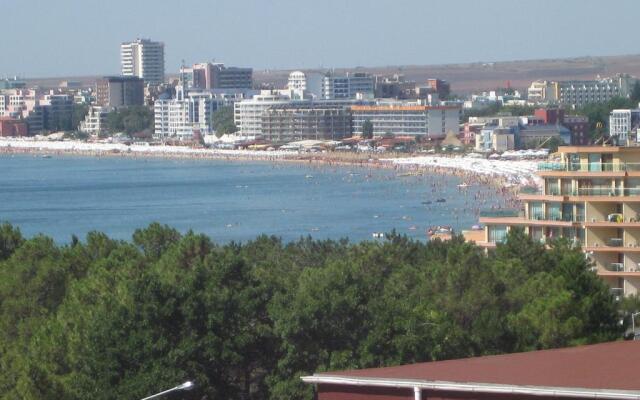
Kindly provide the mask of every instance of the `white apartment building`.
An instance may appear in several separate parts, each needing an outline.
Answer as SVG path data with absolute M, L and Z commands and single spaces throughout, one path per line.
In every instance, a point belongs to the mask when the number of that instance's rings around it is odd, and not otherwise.
M 264 90 L 258 95 L 256 95 L 249 99 L 234 103 L 234 122 L 238 129 L 238 133 L 243 136 L 249 136 L 262 135 L 262 119 L 264 112 L 273 106 L 279 105 L 290 104 L 291 100 L 290 96 L 284 95 L 277 91 Z
M 322 84 L 322 97 L 325 99 L 353 99 L 358 97 L 363 98 L 373 98 L 374 94 L 374 80 L 372 76 L 368 74 L 359 72 L 360 73 L 348 73 L 342 76 L 328 74 L 324 76 Z
M 363 135 L 362 127 L 365 121 L 369 120 L 373 125 L 373 133 L 377 136 L 381 136 L 389 132 L 398 135 L 407 135 L 432 138 L 436 139 L 443 138 L 450 132 L 457 135 L 460 129 L 459 125 L 461 110 L 460 106 L 431 106 L 408 103 L 401 103 L 397 104 L 381 104 L 373 106 L 351 106 L 353 135 Z
M 136 76 L 144 80 L 146 84 L 156 85 L 164 83 L 165 66 L 164 63 L 164 44 L 160 42 L 155 42 L 148 39 L 136 39 L 134 42 L 121 43 L 121 63 L 123 76 Z
M 109 114 L 109 109 L 105 107 L 95 106 L 90 106 L 84 120 L 80 122 L 79 131 L 92 135 L 99 135 L 101 131 L 106 131 L 107 127 L 106 126 L 107 115 Z
M 609 118 L 609 135 L 613 138 L 617 138 L 618 143 L 621 144 L 626 143 L 632 136 L 635 137 L 636 141 L 640 141 L 640 138 L 638 138 L 637 131 L 640 124 L 640 109 L 617 109 L 611 111 Z
M 604 103 L 615 97 L 628 98 L 637 79 L 625 74 L 619 74 L 615 76 L 607 78 L 600 78 L 593 80 L 580 80 L 549 82 L 545 81 L 537 81 L 532 83 L 528 90 L 528 99 L 533 102 L 548 103 L 556 103 L 573 107 L 578 108 L 591 103 Z
M 199 131 L 203 134 L 212 132 L 212 114 L 220 107 L 229 103 L 229 98 L 218 97 L 211 91 L 193 91 L 185 92 L 180 85 L 177 89 L 176 99 L 159 99 L 154 102 L 154 138 L 158 140 L 164 140 L 172 138 L 177 138 L 183 140 L 188 140 L 192 138 L 194 131 Z

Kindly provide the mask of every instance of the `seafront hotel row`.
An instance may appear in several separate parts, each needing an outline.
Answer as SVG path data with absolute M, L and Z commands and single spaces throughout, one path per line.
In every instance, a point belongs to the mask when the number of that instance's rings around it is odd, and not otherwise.
M 543 179 L 542 190 L 538 191 L 523 189 L 519 195 L 524 205 L 523 210 L 509 215 L 481 215 L 480 222 L 485 225 L 483 238 L 474 238 L 477 244 L 490 248 L 503 241 L 508 231 L 513 227 L 522 227 L 529 236 L 542 242 L 562 237 L 581 245 L 587 256 L 594 262 L 596 271 L 611 287 L 612 292 L 619 296 L 636 295 L 640 289 L 640 147 L 600 146 L 586 146 L 574 147 L 559 147 L 560 158 L 557 162 L 542 162 L 538 167 L 538 175 Z

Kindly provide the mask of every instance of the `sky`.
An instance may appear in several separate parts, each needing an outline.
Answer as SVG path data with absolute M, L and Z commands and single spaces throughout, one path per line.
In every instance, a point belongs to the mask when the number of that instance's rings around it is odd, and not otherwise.
M 637 17 L 640 13 L 640 0 L 223 0 L 0 0 L 0 14 L 3 36 L 0 42 L 0 76 L 53 77 L 111 74 L 120 73 L 119 44 L 140 37 L 165 42 L 166 73 L 177 71 L 183 60 L 188 64 L 213 60 L 232 66 L 252 67 L 256 69 L 281 69 L 440 64 L 586 56 L 639 54 Z

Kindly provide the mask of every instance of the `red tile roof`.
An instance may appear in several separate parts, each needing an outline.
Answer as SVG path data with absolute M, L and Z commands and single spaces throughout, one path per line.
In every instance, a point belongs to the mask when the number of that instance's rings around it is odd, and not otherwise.
M 640 380 L 636 371 L 640 368 L 640 341 L 620 341 L 607 343 L 568 348 L 453 360 L 422 363 L 392 367 L 320 373 L 315 374 L 314 377 L 334 377 L 397 380 L 440 381 L 462 383 L 495 384 L 506 385 L 619 390 L 640 391 Z

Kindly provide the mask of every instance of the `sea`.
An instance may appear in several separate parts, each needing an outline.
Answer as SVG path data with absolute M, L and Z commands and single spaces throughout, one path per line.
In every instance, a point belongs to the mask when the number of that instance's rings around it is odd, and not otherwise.
M 128 240 L 136 229 L 143 228 L 154 222 L 170 225 L 182 232 L 192 231 L 206 234 L 219 243 L 234 241 L 245 242 L 263 234 L 278 236 L 287 242 L 308 236 L 319 239 L 335 239 L 348 238 L 352 241 L 373 240 L 374 233 L 394 231 L 419 240 L 427 240 L 426 231 L 431 226 L 448 225 L 459 231 L 478 223 L 478 210 L 500 204 L 501 200 L 494 189 L 471 183 L 465 188 L 458 188 L 462 178 L 432 174 L 414 175 L 401 171 L 353 166 L 245 161 L 142 158 L 21 155 L 0 155 L 0 220 L 16 225 L 27 238 L 37 234 L 49 235 L 58 243 L 69 243 L 73 234 L 83 239 L 89 231 L 101 231 L 113 238 Z

